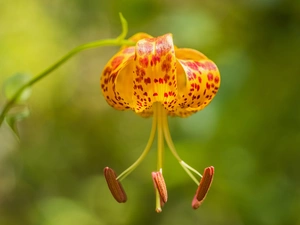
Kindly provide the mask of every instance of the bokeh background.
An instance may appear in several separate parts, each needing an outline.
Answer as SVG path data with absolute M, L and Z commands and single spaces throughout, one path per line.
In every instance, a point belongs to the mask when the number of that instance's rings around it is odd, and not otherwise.
M 151 119 L 143 119 L 131 112 L 119 112 L 107 105 L 99 89 L 99 76 L 105 64 L 116 51 L 117 47 L 106 47 L 86 51 L 74 57 L 60 68 L 34 86 L 28 104 L 32 115 L 18 124 L 20 139 L 19 142 L 7 127 L 1 126 L 0 149 L 0 225 L 62 225 L 189 224 L 228 224 L 233 225 L 254 224 L 277 225 L 300 225 L 300 165 L 300 104 L 299 100 L 300 68 L 300 1 L 284 0 L 212 0 L 154 0 L 150 1 L 132 0 L 121 1 L 81 0 L 15 0 L 0 2 L 0 85 L 8 77 L 18 72 L 37 74 L 46 68 L 75 46 L 100 39 L 117 37 L 121 29 L 118 13 L 122 12 L 129 24 L 129 35 L 142 31 L 158 36 L 169 32 L 173 33 L 175 44 L 180 47 L 191 47 L 199 50 L 215 61 L 220 70 L 222 79 L 220 91 L 210 105 L 202 111 L 186 119 L 170 118 L 171 131 L 177 150 L 184 160 L 201 171 L 212 164 L 216 171 L 214 182 L 204 204 L 196 211 L 191 208 L 191 203 L 196 187 L 166 148 L 164 170 L 170 198 L 161 215 L 155 212 L 155 199 L 151 175 L 156 167 L 156 144 L 144 162 L 128 177 L 122 182 L 128 196 L 127 204 L 118 204 L 111 196 L 102 174 L 103 168 L 108 165 L 120 173 L 136 159 L 144 148 L 150 132 Z M 2 107 L 6 99 L 1 92 L 0 101 Z

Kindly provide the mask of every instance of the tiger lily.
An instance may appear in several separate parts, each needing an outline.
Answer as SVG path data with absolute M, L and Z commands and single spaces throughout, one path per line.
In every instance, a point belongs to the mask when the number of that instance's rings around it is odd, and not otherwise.
M 205 108 L 211 101 L 218 91 L 220 84 L 220 75 L 217 67 L 214 62 L 209 59 L 203 54 L 195 50 L 187 48 L 177 48 L 173 43 L 172 34 L 167 34 L 154 38 L 146 33 L 139 33 L 128 39 L 137 43 L 135 46 L 123 46 L 118 53 L 114 55 L 106 65 L 104 69 L 100 80 L 102 92 L 108 104 L 118 110 L 126 110 L 131 109 L 137 114 L 143 117 L 153 116 L 152 128 L 148 142 L 141 156 L 127 169 L 118 176 L 116 176 L 114 171 L 107 167 L 104 170 L 104 174 L 112 194 L 118 202 L 125 202 L 127 199 L 125 192 L 120 182 L 136 168 L 146 156 L 150 149 L 157 131 L 157 171 L 153 172 L 152 176 L 156 193 L 156 211 L 161 212 L 161 207 L 167 200 L 167 191 L 164 179 L 162 174 L 163 168 L 163 160 L 164 142 L 165 140 L 169 148 L 182 167 L 198 186 L 196 194 L 192 202 L 192 208 L 197 209 L 204 199 L 207 193 L 213 178 L 214 171 L 214 167 L 207 167 L 204 171 L 203 177 L 198 171 L 187 164 L 179 156 L 174 145 L 169 131 L 168 116 L 172 116 L 187 117 Z M 203 179 L 199 182 L 195 175 Z

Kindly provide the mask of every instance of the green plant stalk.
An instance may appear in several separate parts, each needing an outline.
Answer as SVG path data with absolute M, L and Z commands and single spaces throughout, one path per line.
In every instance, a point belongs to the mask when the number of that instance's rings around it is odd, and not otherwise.
M 127 34 L 128 29 L 127 26 L 127 22 L 124 18 L 120 12 L 120 18 L 122 26 L 122 32 L 117 38 L 113 39 L 109 39 L 101 40 L 81 45 L 76 47 L 69 52 L 55 63 L 42 72 L 40 73 L 28 82 L 21 87 L 20 88 L 13 96 L 9 101 L 7 101 L 2 110 L 0 116 L 0 127 L 5 117 L 9 110 L 14 104 L 23 91 L 45 77 L 63 64 L 73 56 L 78 53 L 85 50 L 104 46 L 112 46 L 129 45 L 133 45 L 136 43 L 128 40 L 124 40 Z

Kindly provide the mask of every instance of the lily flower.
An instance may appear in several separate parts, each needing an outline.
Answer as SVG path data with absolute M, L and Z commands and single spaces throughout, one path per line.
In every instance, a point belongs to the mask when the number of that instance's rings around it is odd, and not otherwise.
M 118 110 L 132 110 L 137 114 L 143 117 L 148 117 L 153 116 L 152 128 L 148 142 L 140 157 L 128 168 L 112 181 L 114 171 L 108 167 L 104 170 L 111 173 L 105 173 L 110 189 L 114 196 L 126 196 L 124 191 L 120 185 L 120 181 L 130 174 L 142 161 L 149 151 L 157 132 L 157 172 L 153 172 L 152 175 L 156 192 L 156 211 L 160 213 L 162 205 L 167 201 L 167 194 L 165 182 L 163 176 L 163 162 L 164 142 L 166 142 L 170 150 L 179 163 L 186 172 L 198 186 L 197 192 L 192 204 L 193 208 L 198 208 L 202 202 L 210 186 L 214 171 L 213 167 L 209 167 L 204 171 L 211 171 L 205 177 L 204 188 L 195 176 L 203 177 L 200 173 L 182 160 L 177 153 L 170 134 L 168 122 L 168 116 L 172 116 L 187 117 L 205 108 L 211 101 L 218 91 L 220 84 L 220 75 L 217 67 L 214 62 L 209 59 L 203 54 L 195 50 L 187 48 L 177 48 L 173 43 L 172 34 L 167 34 L 154 38 L 146 33 L 139 33 L 128 39 L 137 43 L 135 46 L 123 46 L 119 52 L 111 58 L 103 70 L 101 78 L 101 86 L 102 92 L 108 104 Z M 125 202 L 123 197 L 115 198 L 120 202 Z M 121 193 L 114 193 L 119 189 Z M 199 194 L 200 189 L 201 197 Z

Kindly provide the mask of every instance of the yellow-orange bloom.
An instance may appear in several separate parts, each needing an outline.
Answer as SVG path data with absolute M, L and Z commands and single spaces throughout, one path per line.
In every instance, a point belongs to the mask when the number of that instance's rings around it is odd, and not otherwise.
M 125 202 L 127 199 L 125 192 L 120 182 L 136 168 L 146 156 L 150 149 L 157 130 L 157 171 L 152 173 L 156 194 L 156 212 L 162 212 L 161 208 L 167 201 L 167 190 L 163 175 L 163 160 L 164 142 L 165 140 L 172 153 L 189 176 L 194 180 L 198 187 L 197 191 L 192 203 L 193 208 L 198 208 L 204 199 L 211 184 L 214 171 L 214 167 L 209 167 L 205 169 L 203 179 L 201 174 L 182 160 L 179 156 L 174 146 L 169 130 L 167 115 L 175 116 L 186 117 L 202 109 L 208 105 L 217 93 L 220 85 L 220 75 L 216 65 L 204 55 L 196 50 L 184 48 L 178 48 L 173 45 L 172 34 L 167 34 L 156 38 L 144 33 L 139 33 L 128 39 L 137 43 L 135 46 L 123 46 L 119 52 L 107 63 L 101 77 L 101 88 L 107 102 L 116 109 L 121 110 L 131 109 L 141 116 L 146 117 L 153 114 L 152 128 L 148 142 L 141 156 L 128 168 L 117 177 L 114 171 L 107 166 L 104 170 L 104 175 L 112 194 L 118 202 Z M 194 175 L 195 174 L 201 177 L 200 183 Z
M 147 116 L 153 113 L 152 106 L 154 102 L 161 102 L 170 115 L 185 117 L 202 109 L 208 105 L 218 91 L 220 84 L 220 75 L 217 66 L 203 54 L 195 50 L 186 48 L 176 48 L 173 43 L 172 34 L 167 34 L 156 38 L 144 33 L 138 33 L 128 40 L 137 41 L 136 46 L 125 46 L 107 63 L 101 77 L 101 88 L 107 102 L 116 109 L 121 110 L 131 109 L 142 116 Z

